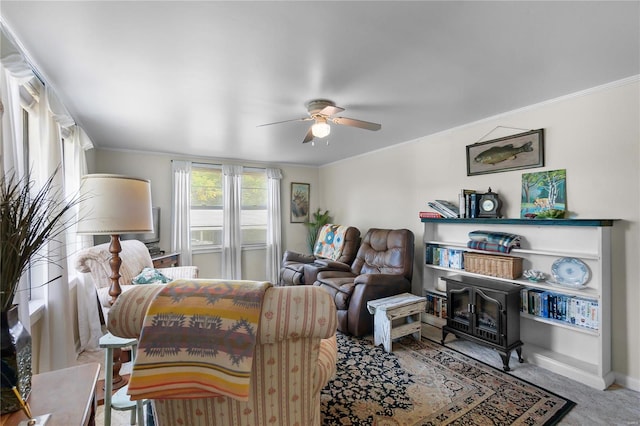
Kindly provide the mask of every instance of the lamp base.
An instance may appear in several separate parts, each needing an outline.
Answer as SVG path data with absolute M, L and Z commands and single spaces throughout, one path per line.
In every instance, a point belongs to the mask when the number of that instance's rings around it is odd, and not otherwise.
M 24 420 L 19 423 L 19 426 L 41 426 L 46 425 L 51 416 L 51 414 L 45 414 L 43 415 L 37 416 L 33 418 L 28 420 Z

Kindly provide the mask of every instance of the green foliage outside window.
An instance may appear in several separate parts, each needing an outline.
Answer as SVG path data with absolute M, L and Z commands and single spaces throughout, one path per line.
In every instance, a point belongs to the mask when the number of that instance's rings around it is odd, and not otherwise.
M 191 175 L 191 238 L 193 247 L 219 246 L 222 244 L 224 195 L 224 178 L 221 167 L 193 167 Z M 257 169 L 245 168 L 242 174 L 241 187 L 241 207 L 240 218 L 243 246 L 266 244 L 268 180 L 264 169 Z

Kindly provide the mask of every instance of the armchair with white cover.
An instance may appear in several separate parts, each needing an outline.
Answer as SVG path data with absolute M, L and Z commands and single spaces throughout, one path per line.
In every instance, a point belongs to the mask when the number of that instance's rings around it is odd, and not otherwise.
M 110 243 L 106 243 L 80 250 L 75 256 L 75 269 L 79 272 L 78 307 L 78 321 L 80 344 L 82 348 L 93 349 L 97 348 L 98 339 L 104 334 L 105 319 L 111 305 L 109 292 L 112 270 L 109 262 L 112 255 L 109 250 Z M 153 268 L 153 261 L 145 244 L 137 240 L 122 240 L 121 245 L 122 249 L 120 256 L 122 263 L 119 271 L 121 276 L 119 282 L 123 293 L 134 287 L 133 280 L 146 268 Z M 189 279 L 198 277 L 198 268 L 194 266 L 178 266 L 166 268 L 157 268 L 158 272 L 170 279 L 184 278 Z M 96 292 L 99 300 L 100 310 L 95 300 Z

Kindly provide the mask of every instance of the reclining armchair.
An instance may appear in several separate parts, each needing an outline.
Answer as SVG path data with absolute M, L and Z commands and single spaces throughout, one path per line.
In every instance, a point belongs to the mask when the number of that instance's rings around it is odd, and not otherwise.
M 318 271 L 325 269 L 315 261 L 320 260 L 328 260 L 347 264 L 351 264 L 356 254 L 360 241 L 360 231 L 354 227 L 332 224 L 326 224 L 319 230 L 312 256 L 289 251 L 284 253 L 280 274 L 280 285 L 312 285 L 315 281 Z
M 214 425 L 234 425 L 241 426 L 274 424 L 283 425 L 321 425 L 320 392 L 336 372 L 337 353 L 335 308 L 328 294 L 317 287 L 309 286 L 268 287 L 263 298 L 249 382 L 249 398 L 245 401 L 225 396 L 213 396 L 208 398 L 182 399 L 182 394 L 170 399 L 151 399 L 156 426 L 175 425 L 205 426 Z M 112 307 L 109 316 L 108 329 L 114 336 L 139 339 L 148 307 L 164 285 L 151 284 L 138 286 L 120 295 Z M 201 338 L 206 338 L 207 332 L 203 329 Z
M 371 334 L 373 327 L 373 319 L 367 308 L 368 301 L 391 296 L 411 291 L 414 255 L 414 235 L 409 229 L 374 229 L 369 230 L 364 237 L 354 261 L 350 266 L 334 262 L 325 262 L 326 267 L 330 269 L 319 272 L 314 285 L 322 288 L 330 294 L 336 305 L 338 318 L 338 330 L 344 333 L 360 336 Z

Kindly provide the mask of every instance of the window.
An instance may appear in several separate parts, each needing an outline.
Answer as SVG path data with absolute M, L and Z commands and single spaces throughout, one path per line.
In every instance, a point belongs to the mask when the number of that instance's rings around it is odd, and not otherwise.
M 249 169 L 245 168 L 242 177 L 241 216 L 241 223 L 242 245 L 245 246 L 258 244 L 262 245 L 266 244 L 267 220 L 267 176 L 264 169 Z
M 19 89 L 21 105 L 22 133 L 23 166 L 27 181 L 33 181 L 38 171 L 36 167 L 45 161 L 40 150 L 38 149 L 37 144 L 39 137 L 39 97 L 43 86 L 34 78 L 23 84 Z M 29 290 L 28 299 L 37 298 L 42 297 L 42 290 L 38 284 L 39 282 L 43 282 L 44 278 L 40 270 L 34 264 L 33 258 L 31 260 L 25 274 L 29 283 Z
M 223 215 L 223 183 L 222 168 L 218 166 L 195 165 L 194 163 L 191 174 L 191 202 L 190 219 L 191 227 L 190 231 L 192 248 L 196 250 L 199 248 L 212 247 L 220 247 L 222 243 Z
M 194 164 L 191 173 L 191 208 L 190 212 L 191 232 L 191 243 L 194 250 L 209 248 L 219 248 L 222 244 L 223 229 L 224 193 L 222 167 L 217 165 Z M 267 219 L 267 176 L 264 169 L 254 168 L 244 168 L 241 182 L 241 207 L 240 218 L 242 241 L 243 247 L 261 245 L 266 244 Z

